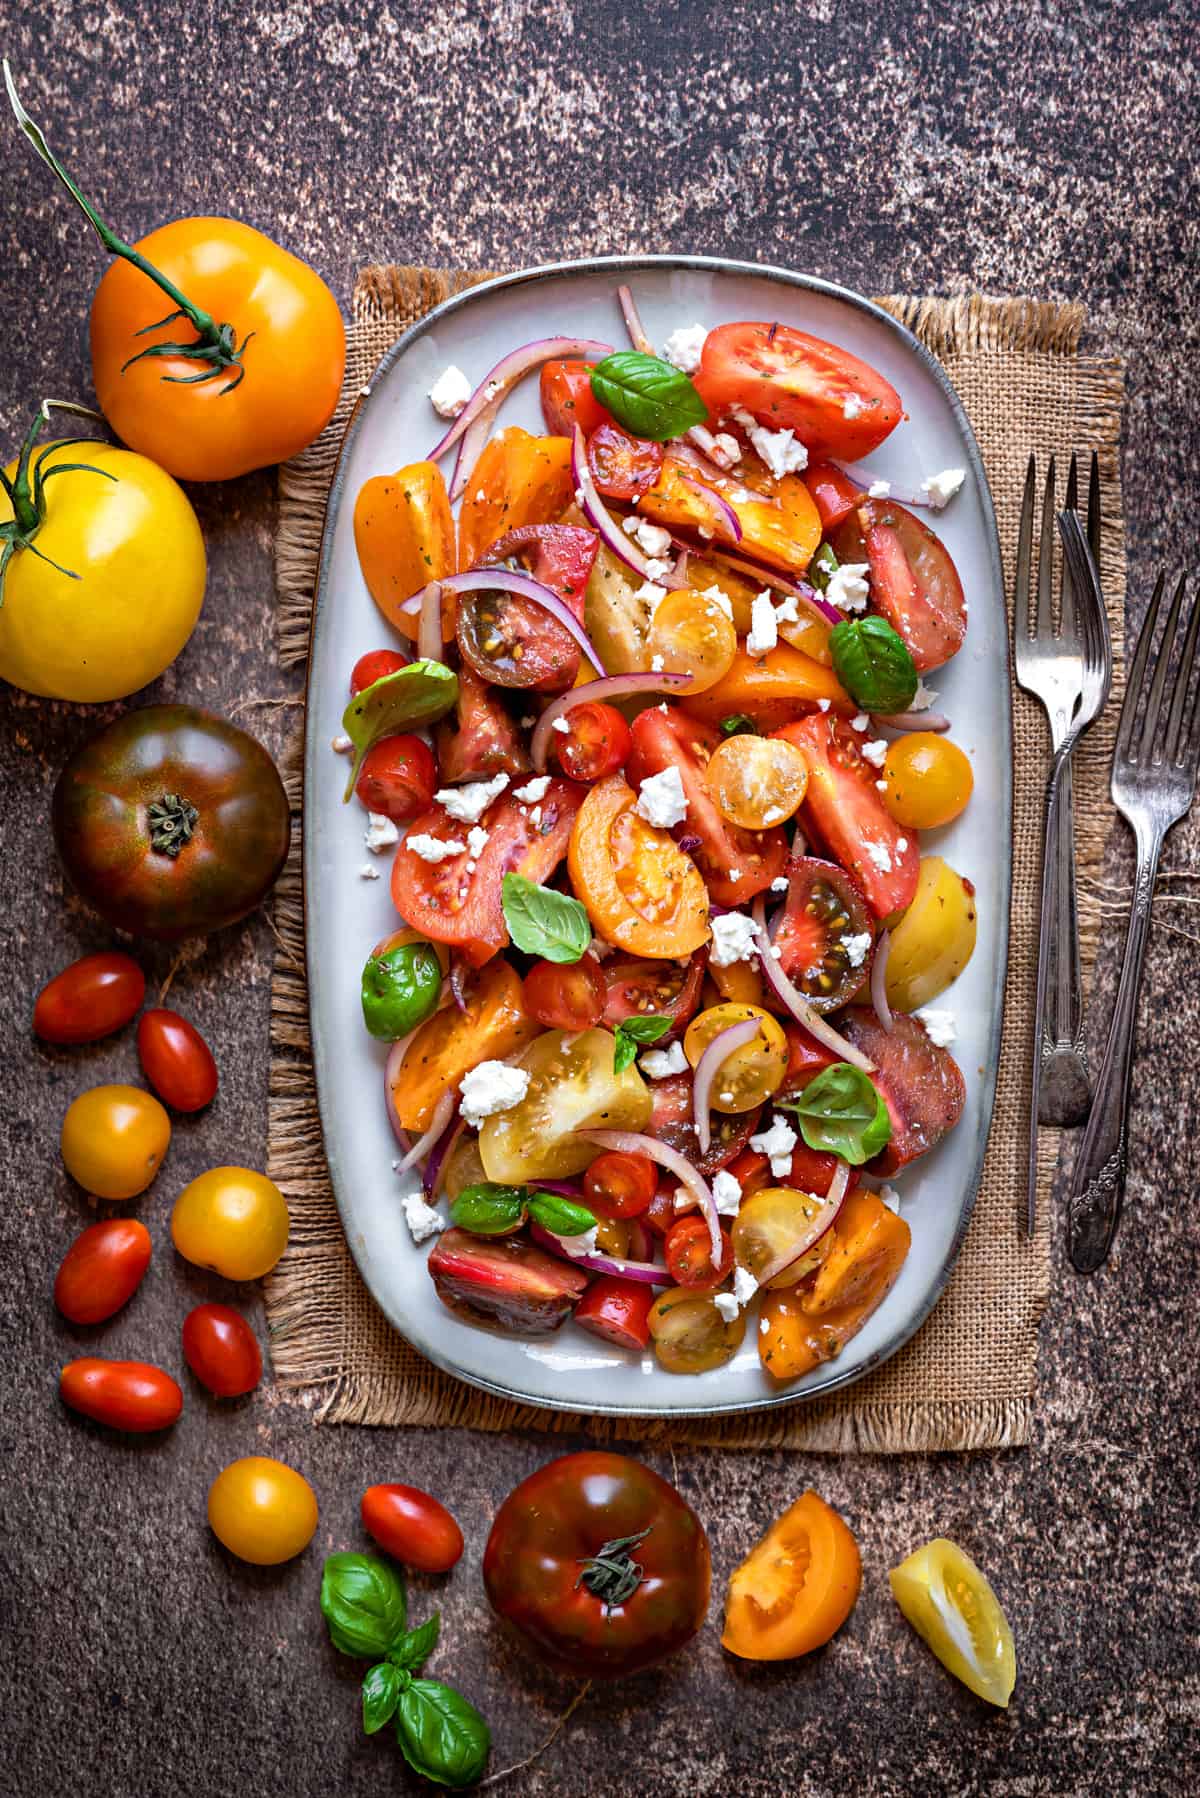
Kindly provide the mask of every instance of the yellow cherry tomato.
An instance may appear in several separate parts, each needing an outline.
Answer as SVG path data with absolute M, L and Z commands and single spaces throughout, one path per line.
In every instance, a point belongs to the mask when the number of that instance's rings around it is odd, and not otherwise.
M 744 1339 L 746 1324 L 744 1313 L 739 1311 L 732 1320 L 725 1320 L 717 1308 L 710 1293 L 696 1293 L 679 1286 L 666 1289 L 654 1302 L 648 1316 L 648 1325 L 657 1359 L 665 1371 L 677 1374 L 699 1374 L 723 1365 L 732 1358 Z
M 67 1110 L 61 1130 L 61 1152 L 68 1172 L 86 1191 L 109 1201 L 125 1201 L 143 1192 L 152 1181 L 166 1153 L 172 1129 L 166 1109 L 151 1093 L 125 1084 L 98 1085 L 76 1098 Z
M 694 592 L 689 588 L 681 588 L 667 594 L 655 608 L 646 636 L 644 666 L 662 671 L 688 674 L 692 677 L 687 692 L 698 692 L 712 687 L 728 673 L 737 651 L 737 638 L 733 623 L 725 609 L 713 598 Z
M 274 1267 L 288 1243 L 289 1215 L 282 1193 L 267 1176 L 239 1166 L 216 1167 L 193 1180 L 178 1197 L 172 1213 L 171 1230 L 175 1247 L 184 1258 L 234 1281 L 259 1279 Z
M 937 828 L 952 821 L 965 809 L 973 789 L 973 773 L 967 756 L 956 744 L 933 732 L 915 732 L 902 735 L 889 746 L 882 775 L 886 783 L 883 802 L 894 819 L 903 826 L 918 830 Z
M 804 799 L 808 781 L 808 763 L 801 749 L 784 739 L 742 733 L 719 744 L 706 765 L 705 778 L 715 804 L 724 818 L 741 827 L 758 830 L 779 825 L 794 814 Z
M 226 1548 L 241 1559 L 256 1565 L 277 1565 L 301 1554 L 313 1537 L 318 1523 L 318 1505 L 311 1485 L 300 1473 L 276 1459 L 251 1455 L 231 1463 L 214 1479 L 208 1495 L 207 1511 L 210 1528 Z
M 688 1026 L 684 1039 L 684 1052 L 693 1069 L 697 1067 L 707 1046 L 723 1031 L 749 1018 L 759 1019 L 759 1031 L 746 1045 L 733 1051 L 721 1065 L 711 1090 L 711 1109 L 726 1113 L 740 1113 L 754 1109 L 780 1088 L 788 1062 L 787 1039 L 778 1021 L 766 1011 L 752 1004 L 724 1002 L 699 1013 Z
M 917 889 L 912 902 L 892 931 L 886 978 L 887 999 L 894 1009 L 910 1012 L 930 1003 L 954 981 L 972 957 L 976 941 L 977 911 L 974 885 L 938 856 L 925 856 L 920 862 Z
M 206 561 L 201 529 L 187 496 L 167 472 L 141 455 L 91 439 L 47 444 L 25 457 L 23 498 L 20 461 L 9 464 L 6 477 L 18 487 L 18 519 L 27 547 L 16 547 L 4 572 L 0 618 L 0 677 L 29 693 L 77 702 L 104 702 L 131 694 L 155 679 L 177 658 L 197 622 L 205 589 Z M 0 525 L 14 519 L 14 505 L 0 489 Z
M 1016 1657 L 1011 1629 L 991 1585 L 973 1560 L 951 1540 L 937 1537 L 889 1572 L 890 1585 L 903 1613 L 945 1667 L 979 1697 L 996 1706 L 1007 1708 L 1016 1679 Z

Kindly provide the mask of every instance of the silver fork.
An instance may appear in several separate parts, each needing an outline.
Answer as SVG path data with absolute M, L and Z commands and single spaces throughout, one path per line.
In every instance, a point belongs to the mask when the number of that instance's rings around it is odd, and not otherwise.
M 1107 1258 L 1120 1216 L 1126 1179 L 1126 1120 L 1135 1036 L 1136 1015 L 1155 879 L 1166 832 L 1188 813 L 1195 795 L 1200 754 L 1200 682 L 1188 708 L 1200 626 L 1200 597 L 1194 598 L 1176 667 L 1171 669 L 1187 579 L 1181 576 L 1171 602 L 1152 674 L 1147 675 L 1165 583 L 1160 573 L 1139 640 L 1121 712 L 1111 783 L 1112 800 L 1134 831 L 1137 856 L 1135 882 L 1118 992 L 1106 1045 L 1097 1076 L 1094 1103 L 1073 1176 L 1068 1212 L 1068 1251 L 1077 1271 L 1094 1272 Z M 1165 723 L 1160 722 L 1169 682 L 1170 698 Z
M 1019 684 L 1039 698 L 1048 716 L 1053 750 L 1046 805 L 1026 1202 L 1023 1214 L 1024 1228 L 1032 1233 L 1036 1216 L 1037 1145 L 1044 1070 L 1055 1067 L 1056 1112 L 1073 1096 L 1075 1106 L 1087 1100 L 1087 1075 L 1078 1052 L 1079 1016 L 1078 938 L 1075 910 L 1073 821 L 1063 808 L 1063 780 L 1077 739 L 1102 711 L 1111 684 L 1111 647 L 1095 563 L 1074 510 L 1059 513 L 1065 570 L 1057 628 L 1052 605 L 1054 463 L 1047 476 L 1040 538 L 1036 635 L 1030 625 L 1030 570 L 1036 470 L 1031 457 L 1023 502 L 1014 589 L 1014 656 Z M 1057 1019 L 1053 1038 L 1047 1035 L 1052 970 Z M 1068 484 L 1068 493 L 1077 492 L 1077 478 Z M 1092 490 L 1098 492 L 1098 475 L 1093 474 Z

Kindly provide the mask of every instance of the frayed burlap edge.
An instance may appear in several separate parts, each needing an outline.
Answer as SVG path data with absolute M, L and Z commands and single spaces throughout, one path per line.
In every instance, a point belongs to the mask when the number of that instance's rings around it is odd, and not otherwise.
M 746 1448 L 801 1447 L 822 1452 L 956 1450 L 1027 1443 L 1033 1421 L 1036 1325 L 1049 1292 L 1049 1188 L 1059 1148 L 1055 1133 L 1044 1132 L 1039 1156 L 1041 1195 L 1038 1230 L 1028 1250 L 1035 1264 L 1035 1308 L 1028 1347 L 1027 1390 L 999 1397 L 892 1402 L 869 1395 L 874 1377 L 830 1399 L 715 1419 L 650 1420 L 585 1417 L 524 1406 L 482 1393 L 416 1357 L 418 1376 L 398 1381 L 394 1366 L 351 1364 L 346 1325 L 346 1281 L 356 1279 L 330 1189 L 309 1054 L 298 842 L 274 901 L 279 947 L 273 980 L 269 1168 L 288 1196 L 294 1227 L 287 1255 L 268 1283 L 267 1300 L 276 1378 L 326 1421 L 419 1427 L 526 1428 L 604 1438 Z M 1008 356 L 1076 356 L 1085 316 L 1082 307 L 976 295 L 952 300 L 900 297 L 879 301 L 945 360 L 967 351 Z M 306 454 L 281 470 L 277 554 L 279 652 L 284 665 L 295 666 L 307 657 L 313 591 L 327 497 L 341 438 L 360 392 L 348 386 L 330 428 Z M 1106 501 L 1101 567 L 1117 650 L 1122 642 L 1124 562 L 1117 453 L 1124 370 L 1119 362 L 1090 359 L 1076 362 L 1081 441 L 1099 448 Z M 399 268 L 366 269 L 356 286 L 350 355 L 377 337 L 383 321 L 395 336 L 442 299 L 488 276 Z M 1100 910 L 1093 896 L 1111 820 L 1105 806 L 1081 804 L 1077 837 L 1081 885 L 1081 947 L 1086 970 L 1099 944 Z M 1076 791 L 1093 799 L 1104 792 L 1117 711 L 1116 694 L 1105 720 L 1084 739 Z M 1003 1059 L 1029 1065 L 1029 1019 L 1015 1016 L 1010 982 Z M 1027 697 L 1015 698 L 1016 742 L 1041 725 Z M 288 779 L 298 809 L 300 788 L 298 740 Z

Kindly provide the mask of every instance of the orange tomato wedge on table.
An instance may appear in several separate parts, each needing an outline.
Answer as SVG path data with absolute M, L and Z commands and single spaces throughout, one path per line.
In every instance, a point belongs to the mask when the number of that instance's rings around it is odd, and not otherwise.
M 389 475 L 377 476 L 365 482 L 356 499 L 353 518 L 356 547 L 362 572 L 373 601 L 388 624 L 414 641 L 419 631 L 419 615 L 400 612 L 401 605 L 430 581 L 447 576 L 455 570 L 454 522 L 441 469 L 431 462 L 417 462 Z M 454 636 L 453 598 L 443 600 L 442 632 L 444 641 Z
M 826 1644 L 847 1619 L 857 1599 L 861 1584 L 861 1561 L 855 1538 L 841 1517 L 810 1488 L 774 1523 L 730 1578 L 721 1646 L 741 1659 L 772 1661 L 796 1658 Z
M 604 939 L 633 954 L 661 959 L 686 957 L 709 939 L 708 896 L 703 878 L 690 857 L 679 849 L 667 831 L 651 826 L 635 813 L 636 795 L 620 775 L 613 775 L 591 787 L 575 819 L 567 855 L 573 891 L 586 908 L 594 928 Z

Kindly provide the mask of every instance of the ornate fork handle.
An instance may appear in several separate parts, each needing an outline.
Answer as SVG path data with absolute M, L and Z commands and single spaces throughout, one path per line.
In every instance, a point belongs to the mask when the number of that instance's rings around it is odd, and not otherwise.
M 1157 830 L 1138 834 L 1138 866 L 1119 986 L 1109 1035 L 1096 1079 L 1093 1104 L 1073 1175 L 1068 1210 L 1068 1249 L 1073 1266 L 1082 1273 L 1094 1272 L 1105 1260 L 1120 1218 L 1126 1181 L 1126 1122 L 1135 1038 L 1136 1018 L 1153 893 L 1164 832 Z
M 1082 994 L 1077 913 L 1072 760 L 1068 759 L 1062 771 L 1054 839 L 1046 841 L 1045 854 L 1055 861 L 1053 928 L 1049 943 L 1050 970 L 1048 974 L 1043 1032 L 1039 1048 L 1042 1064 L 1038 1122 L 1061 1127 L 1082 1124 L 1090 1110 L 1091 1090 L 1084 1052 L 1082 1026 Z

